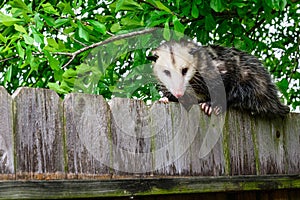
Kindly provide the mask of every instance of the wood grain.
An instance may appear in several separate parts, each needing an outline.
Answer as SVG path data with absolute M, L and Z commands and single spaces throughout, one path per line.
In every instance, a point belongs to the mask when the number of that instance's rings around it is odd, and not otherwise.
M 177 194 L 182 198 L 181 194 L 196 194 L 194 197 L 198 194 L 205 193 L 209 199 L 213 199 L 214 195 L 210 196 L 210 194 L 217 194 L 224 191 L 228 195 L 221 195 L 219 199 L 225 200 L 230 199 L 244 199 L 240 197 L 243 197 L 250 200 L 260 199 L 264 200 L 275 199 L 285 199 L 289 195 L 290 199 L 297 200 L 300 191 L 293 191 L 299 189 L 300 181 L 299 176 L 262 176 L 258 177 L 254 176 L 236 176 L 234 177 L 201 177 L 177 178 L 173 177 L 155 178 L 142 178 L 124 179 L 104 180 L 100 181 L 94 180 L 62 180 L 40 181 L 18 181 L 0 182 L 0 199 L 6 199 L 10 198 L 21 199 L 44 199 L 81 198 L 104 197 L 117 197 L 136 198 L 140 199 L 144 197 L 161 199 L 165 199 L 165 196 L 158 197 L 155 195 L 173 195 L 171 199 L 176 199 Z M 262 191 L 261 195 L 254 196 L 255 191 Z M 248 191 L 252 191 L 245 194 L 242 193 Z
M 0 140 L 0 177 L 2 173 L 3 174 L 14 174 L 15 169 L 14 168 L 13 144 L 13 114 L 12 110 L 13 106 L 11 97 L 7 92 L 4 87 L 0 86 Z
M 24 88 L 20 88 L 14 93 L 13 97 L 15 105 L 14 113 L 14 117 L 16 156 L 16 172 L 19 178 L 23 179 L 32 178 L 37 174 L 58 173 L 64 173 L 64 165 L 62 131 L 62 114 L 61 101 L 58 95 L 53 91 L 44 89 Z
M 110 113 L 109 108 L 103 97 L 99 96 L 84 94 L 70 94 L 65 97 L 63 104 L 64 106 L 64 117 L 65 133 L 66 155 L 67 161 L 66 168 L 68 176 L 75 175 L 74 178 L 86 173 L 91 178 L 96 175 L 100 175 L 109 174 L 110 158 L 111 154 L 110 149 L 111 142 L 110 140 L 111 136 L 110 123 Z

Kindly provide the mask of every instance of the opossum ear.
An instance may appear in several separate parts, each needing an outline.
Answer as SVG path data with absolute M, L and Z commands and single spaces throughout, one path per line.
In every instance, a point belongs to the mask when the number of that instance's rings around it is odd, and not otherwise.
M 191 51 L 190 49 L 189 54 L 194 55 L 199 51 L 199 48 L 191 48 Z
M 157 55 L 153 55 L 151 56 L 147 56 L 147 59 L 152 61 L 157 62 L 155 61 L 159 58 L 158 57 Z

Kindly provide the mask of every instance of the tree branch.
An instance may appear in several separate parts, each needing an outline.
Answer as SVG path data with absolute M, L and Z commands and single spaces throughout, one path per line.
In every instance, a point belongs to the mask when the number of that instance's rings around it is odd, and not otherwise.
M 96 43 L 93 44 L 89 46 L 87 46 L 76 51 L 72 53 L 55 52 L 57 53 L 55 54 L 66 55 L 71 56 L 71 58 L 68 62 L 64 64 L 62 68 L 64 69 L 65 68 L 75 59 L 77 55 L 88 50 L 105 44 L 116 41 L 117 40 L 128 38 L 135 36 L 144 34 L 153 32 L 154 31 L 158 29 L 156 28 L 148 28 L 150 29 L 146 29 L 138 31 L 132 32 L 125 34 L 114 36 L 107 39 L 103 41 Z
M 56 55 L 60 55 L 67 56 L 71 57 L 69 61 L 63 65 L 63 69 L 67 67 L 79 54 L 93 48 L 118 40 L 128 38 L 135 36 L 153 32 L 154 31 L 158 29 L 156 28 L 148 28 L 150 29 L 146 29 L 138 31 L 132 32 L 125 34 L 113 36 L 103 41 L 97 43 L 91 44 L 93 45 L 86 46 L 76 51 L 71 53 L 69 52 L 51 52 L 51 54 Z M 8 61 L 20 57 L 17 55 L 15 56 L 14 56 L 0 60 L 0 63 Z M 44 53 L 40 52 L 34 52 L 31 54 L 36 55 L 40 55 Z
M 17 56 L 14 56 L 0 60 L 0 63 L 8 61 L 19 57 L 20 56 L 15 55 Z

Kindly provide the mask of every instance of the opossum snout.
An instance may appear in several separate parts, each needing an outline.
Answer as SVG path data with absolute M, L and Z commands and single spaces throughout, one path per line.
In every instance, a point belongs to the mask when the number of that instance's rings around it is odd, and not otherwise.
M 184 95 L 184 91 L 181 90 L 173 92 L 173 95 L 177 98 L 179 98 L 183 96 Z

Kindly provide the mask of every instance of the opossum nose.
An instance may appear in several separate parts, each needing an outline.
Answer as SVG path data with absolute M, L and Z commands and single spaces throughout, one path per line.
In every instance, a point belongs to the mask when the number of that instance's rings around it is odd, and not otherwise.
M 176 91 L 178 92 L 174 92 L 174 96 L 177 98 L 178 98 L 182 97 L 184 93 L 181 91 Z

